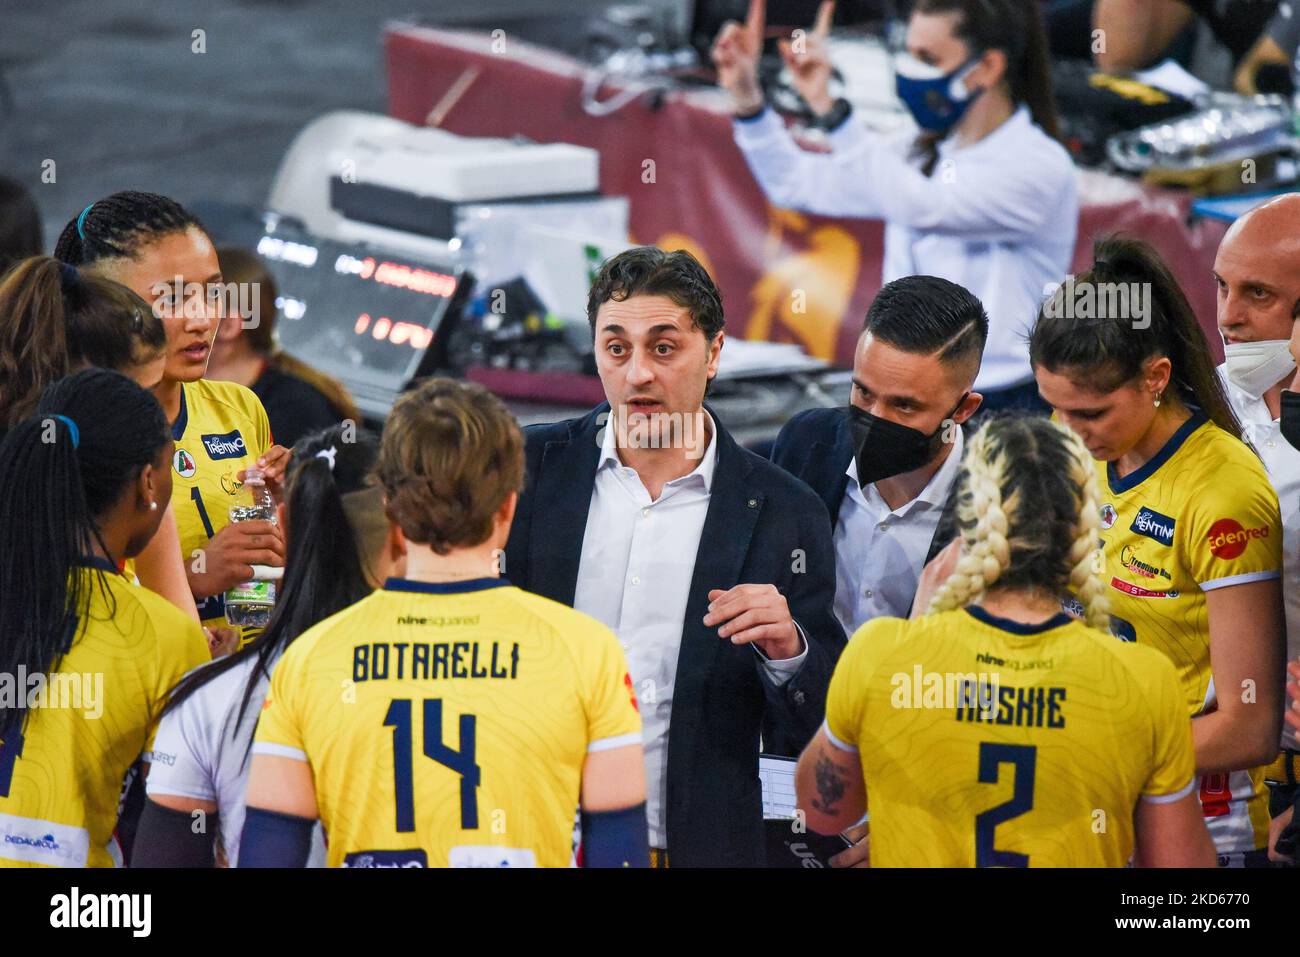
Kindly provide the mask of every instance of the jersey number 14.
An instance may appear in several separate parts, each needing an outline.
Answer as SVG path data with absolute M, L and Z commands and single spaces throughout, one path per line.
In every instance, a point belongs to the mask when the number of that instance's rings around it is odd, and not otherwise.
M 476 716 L 467 714 L 459 716 L 459 751 L 452 750 L 444 744 L 442 737 L 442 699 L 424 699 L 423 704 L 423 752 L 425 756 L 461 775 L 460 790 L 461 830 L 474 830 L 478 828 L 477 790 L 482 774 L 476 762 Z M 412 701 L 408 699 L 393 699 L 385 717 L 384 726 L 392 727 L 396 831 L 402 833 L 415 831 L 413 764 Z

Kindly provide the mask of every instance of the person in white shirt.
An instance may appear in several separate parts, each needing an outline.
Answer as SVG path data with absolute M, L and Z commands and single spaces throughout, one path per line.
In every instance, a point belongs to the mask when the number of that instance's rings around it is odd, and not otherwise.
M 278 508 L 280 525 L 288 525 L 286 570 L 275 610 L 267 628 L 242 650 L 190 672 L 172 692 L 159 725 L 146 784 L 147 802 L 139 825 L 132 862 L 133 867 L 236 867 L 246 811 L 245 795 L 253 736 L 274 667 L 283 651 L 308 628 L 368 595 L 390 575 L 401 576 L 405 566 L 405 543 L 386 518 L 382 491 L 370 478 L 378 456 L 377 438 L 346 423 L 306 437 L 296 445 L 287 484 L 287 501 Z M 325 850 L 321 828 L 316 826 L 309 866 L 324 866 Z
M 1300 658 L 1300 451 L 1283 436 L 1284 390 L 1293 390 L 1298 368 L 1290 350 L 1295 311 L 1300 302 L 1300 194 L 1291 193 L 1259 205 L 1235 221 L 1225 235 L 1215 256 L 1214 277 L 1217 287 L 1217 323 L 1225 344 L 1225 362 L 1220 368 L 1230 402 L 1243 427 L 1243 437 L 1257 450 L 1278 494 L 1283 524 L 1283 594 L 1289 662 Z M 1270 849 L 1291 817 L 1292 800 L 1286 796 L 1295 791 L 1300 769 L 1300 739 L 1294 726 L 1283 723 L 1279 761 L 1268 771 L 1274 818 L 1270 834 Z
M 855 353 L 852 388 L 847 408 L 805 410 L 785 424 L 773 446 L 772 460 L 811 486 L 823 498 L 832 518 L 836 559 L 836 615 L 847 635 L 877 616 L 909 617 L 922 568 L 956 537 L 950 501 L 964 445 L 962 425 L 979 409 L 982 397 L 974 388 L 989 322 L 981 304 L 968 290 L 935 276 L 911 276 L 888 283 L 871 303 Z
M 1073 256 L 1079 215 L 1075 170 L 1068 152 L 1058 142 L 1044 32 L 1037 0 L 916 0 L 907 28 L 907 51 L 896 59 L 898 92 L 920 127 L 920 135 L 882 136 L 853 119 L 846 100 L 832 101 L 828 89 L 831 67 L 825 45 L 834 3 L 823 3 L 815 26 L 797 51 L 789 42 L 781 47 L 795 85 L 828 134 L 829 154 L 800 149 L 778 116 L 765 103 L 756 71 L 764 33 L 764 0 L 752 0 L 747 25 L 729 23 L 720 33 L 713 52 L 719 82 L 730 95 L 736 115 L 733 134 L 755 177 L 772 204 L 822 215 L 885 220 L 883 282 L 914 274 L 938 275 L 970 290 L 986 307 L 990 320 L 989 338 L 976 386 L 989 410 L 1017 407 L 1046 411 L 1034 384 L 1024 339 L 1047 293 L 1065 279 Z
M 825 506 L 806 485 L 738 444 L 703 402 L 725 339 L 721 298 L 711 278 L 689 253 L 638 246 L 604 263 L 587 302 L 596 364 L 608 402 L 580 418 L 525 429 L 528 478 L 507 543 L 505 573 L 515 585 L 586 612 L 610 627 L 623 643 L 643 722 L 651 866 L 761 866 L 766 862 L 758 765 L 760 742 L 764 751 L 794 756 L 818 728 L 831 672 L 846 638 L 832 611 L 835 577 L 830 525 Z

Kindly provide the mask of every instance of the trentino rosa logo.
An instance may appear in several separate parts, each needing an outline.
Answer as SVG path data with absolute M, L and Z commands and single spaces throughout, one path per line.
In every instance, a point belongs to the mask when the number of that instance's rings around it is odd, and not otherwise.
M 202 434 L 201 438 L 210 458 L 214 460 L 240 457 L 246 454 L 246 447 L 240 431 L 236 429 L 228 433 L 222 434 Z
M 1172 545 L 1176 520 L 1146 507 L 1142 507 L 1130 526 L 1131 530 L 1150 538 L 1166 546 Z

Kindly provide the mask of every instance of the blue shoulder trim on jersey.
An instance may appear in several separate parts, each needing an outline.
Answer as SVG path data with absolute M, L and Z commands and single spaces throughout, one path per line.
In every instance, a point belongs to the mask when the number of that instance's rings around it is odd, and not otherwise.
M 512 585 L 505 577 L 487 578 L 437 583 L 418 581 L 390 576 L 383 585 L 384 590 L 436 594 L 451 594 L 472 592 Z
M 188 413 L 185 388 L 182 382 L 179 412 L 177 418 L 172 425 L 172 437 L 174 441 L 181 441 L 188 424 Z
M 1107 478 L 1110 491 L 1117 494 L 1128 491 L 1149 477 L 1171 457 L 1181 446 L 1188 436 L 1208 420 L 1207 416 L 1198 410 L 1194 410 L 1192 415 L 1148 462 L 1123 478 L 1118 477 L 1113 462 L 1107 464 Z
M 119 574 L 119 568 L 110 560 L 101 556 L 80 556 L 76 561 L 77 565 L 84 567 L 99 569 L 114 574 Z
M 1007 632 L 1020 635 L 1030 635 L 1039 634 L 1068 624 L 1075 619 L 1063 612 L 1059 612 L 1051 618 L 1038 624 L 1030 624 L 1019 622 L 993 615 L 981 607 L 977 606 L 966 606 L 965 611 L 973 617 L 986 624 Z

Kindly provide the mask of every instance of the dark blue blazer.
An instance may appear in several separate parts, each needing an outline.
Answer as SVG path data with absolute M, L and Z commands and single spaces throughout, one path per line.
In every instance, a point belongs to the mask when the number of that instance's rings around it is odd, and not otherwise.
M 846 410 L 837 407 L 806 410 L 793 417 L 781 430 L 773 446 L 771 460 L 814 489 L 825 505 L 834 529 L 848 484 L 847 467 L 855 454 Z M 956 533 L 955 518 L 956 486 L 954 482 L 926 557 L 926 564 L 953 539 Z
M 666 820 L 668 853 L 673 866 L 762 866 L 765 862 L 758 760 L 761 731 L 765 751 L 794 755 L 812 737 L 823 719 L 827 686 L 846 637 L 833 614 L 835 572 L 829 520 L 825 508 L 807 487 L 767 461 L 738 445 L 719 422 L 715 473 L 683 623 L 668 742 Z M 505 575 L 516 586 L 573 606 L 583 542 L 601 444 L 597 437 L 609 413 L 604 403 L 584 417 L 525 428 L 527 476 L 506 549 Z M 801 669 L 782 687 L 768 679 L 753 648 L 733 645 L 704 624 L 709 591 L 745 583 L 770 583 L 779 587 L 808 640 L 808 655 Z

